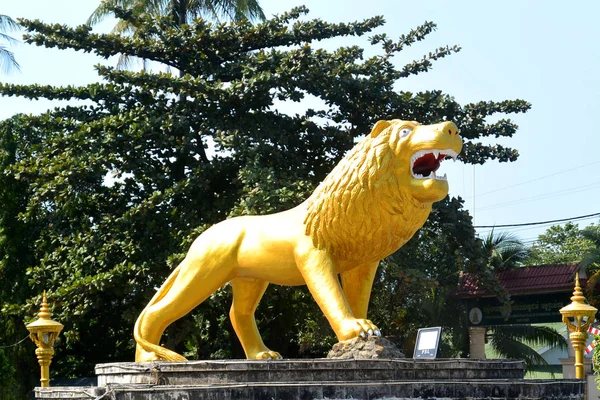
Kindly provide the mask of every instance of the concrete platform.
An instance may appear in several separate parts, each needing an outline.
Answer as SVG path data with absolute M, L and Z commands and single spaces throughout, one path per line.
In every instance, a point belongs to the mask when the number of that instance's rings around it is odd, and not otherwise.
M 305 360 L 255 361 L 238 360 L 216 361 L 196 361 L 181 363 L 114 363 L 97 365 L 98 387 L 68 387 L 35 388 L 36 399 L 76 399 L 141 400 L 171 399 L 175 400 L 238 399 L 263 400 L 328 399 L 499 399 L 536 399 L 575 400 L 584 399 L 585 384 L 584 380 L 524 380 L 525 365 L 522 361 L 449 359 L 427 360 L 393 359 L 353 360 L 309 359 Z
M 98 386 L 135 383 L 167 385 L 197 385 L 227 383 L 244 383 L 248 382 L 261 383 L 281 382 L 382 381 L 442 380 L 453 379 L 461 380 L 472 379 L 520 379 L 524 377 L 526 367 L 524 361 L 508 360 L 480 360 L 458 359 L 419 360 L 407 359 L 345 359 L 341 360 L 321 359 L 296 359 L 290 360 L 256 361 L 242 360 L 212 361 L 195 361 L 180 363 L 120 363 L 100 364 L 96 366 L 96 374 L 98 378 Z

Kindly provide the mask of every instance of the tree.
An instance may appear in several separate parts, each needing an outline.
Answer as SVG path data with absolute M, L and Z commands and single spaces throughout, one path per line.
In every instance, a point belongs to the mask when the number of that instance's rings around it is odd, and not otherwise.
M 488 262 L 492 270 L 497 271 L 501 271 L 511 269 L 523 265 L 523 261 L 529 257 L 529 248 L 514 235 L 508 232 L 503 232 L 496 235 L 492 229 L 483 240 L 483 250 L 488 256 Z
M 524 359 L 529 368 L 537 366 L 544 366 L 548 365 L 546 360 L 530 346 L 537 345 L 555 347 L 557 346 L 562 349 L 566 349 L 568 344 L 565 338 L 553 328 L 545 326 L 525 325 L 499 325 L 490 327 L 488 336 L 491 348 L 502 358 L 513 359 Z
M 590 245 L 585 254 L 580 265 L 580 270 L 587 271 L 588 277 L 586 284 L 586 296 L 591 303 L 597 307 L 600 303 L 600 299 L 597 293 L 597 286 L 600 281 L 600 226 L 592 224 L 588 227 L 580 231 L 582 238 L 587 241 Z
M 18 115 L 0 123 L 0 283 L 0 302 L 3 306 L 0 318 L 0 346 L 21 342 L 29 334 L 25 327 L 24 320 L 35 316 L 37 306 L 33 306 L 26 314 L 18 307 L 10 307 L 9 304 L 25 304 L 32 296 L 26 269 L 36 263 L 34 239 L 44 222 L 39 220 L 28 223 L 19 220 L 18 215 L 25 211 L 29 196 L 28 183 L 17 179 L 7 171 L 17 162 L 34 156 L 32 150 L 39 142 L 38 131 L 25 128 L 23 117 Z M 27 339 L 24 343 L 4 349 L 0 349 L 0 399 L 27 398 L 29 391 L 40 381 L 31 373 L 39 369 L 36 359 L 32 357 L 35 346 Z
M 593 243 L 583 235 L 578 225 L 568 221 L 565 225 L 556 225 L 552 226 L 543 234 L 539 235 L 538 240 L 531 247 L 531 252 L 525 264 L 534 265 L 579 262 L 583 260 L 587 252 L 593 248 Z
M 360 135 L 366 134 L 377 120 L 401 117 L 426 123 L 454 120 L 465 141 L 462 162 L 515 161 L 517 150 L 478 141 L 489 136 L 511 137 L 518 127 L 507 118 L 486 124 L 487 115 L 525 112 L 530 104 L 520 100 L 461 105 L 440 90 L 415 94 L 397 91 L 401 78 L 428 71 L 436 60 L 457 52 L 459 47 L 442 47 L 403 67 L 394 66 L 394 55 L 430 35 L 436 25 L 428 22 L 394 41 L 383 34 L 372 36 L 370 45 L 382 48 L 379 54 L 363 60 L 363 50 L 356 46 L 328 50 L 312 48 L 310 43 L 335 37 L 364 35 L 383 24 L 381 16 L 354 23 L 331 24 L 320 20 L 299 20 L 308 10 L 298 8 L 255 26 L 247 21 L 217 25 L 201 19 L 173 30 L 171 17 L 154 17 L 116 8 L 116 16 L 139 28 L 129 37 L 91 33 L 88 26 L 73 28 L 25 20 L 26 42 L 39 45 L 93 52 L 103 57 L 124 54 L 163 63 L 179 70 L 182 74 L 121 71 L 107 66 L 96 66 L 103 82 L 80 87 L 0 85 L 2 95 L 55 100 L 86 99 L 88 104 L 62 106 L 38 116 L 23 116 L 16 127 L 6 120 L 0 133 L 10 136 L 18 129 L 27 130 L 24 154 L 4 167 L 3 175 L 21 185 L 15 191 L 20 207 L 15 219 L 22 229 L 28 228 L 31 260 L 24 261 L 26 298 L 3 303 L 0 324 L 5 310 L 21 317 L 31 312 L 37 295 L 46 288 L 54 302 L 55 317 L 64 324 L 64 345 L 57 350 L 54 370 L 65 375 L 86 375 L 97 362 L 134 359 L 131 331 L 135 318 L 196 236 L 212 224 L 233 215 L 280 211 L 302 202 Z M 324 321 L 305 289 L 272 287 L 259 306 L 259 322 L 267 344 L 288 356 L 317 354 L 323 347 L 313 346 Z M 439 220 L 432 219 L 422 237 L 435 239 L 428 246 L 440 246 L 431 260 L 427 260 L 428 243 L 416 242 L 411 246 L 423 255 L 419 266 L 428 265 L 427 277 L 443 283 L 444 290 L 456 284 L 457 269 L 468 268 L 479 259 L 472 225 L 455 199 L 438 207 Z M 227 316 L 229 306 L 227 285 L 167 332 L 168 345 L 186 356 L 203 358 L 240 356 Z M 273 102 L 301 102 L 308 94 L 322 100 L 323 105 L 290 115 L 279 112 Z M 433 238 L 452 227 L 451 219 L 464 218 L 457 228 L 467 239 L 463 250 L 455 237 Z M 385 291 L 387 279 L 399 281 L 399 273 L 384 266 L 378 285 Z M 437 305 L 447 294 L 441 290 L 431 297 Z M 396 255 L 408 266 L 413 262 Z
M 89 24 L 94 25 L 113 13 L 115 7 L 131 10 L 138 15 L 161 16 L 172 16 L 178 27 L 201 17 L 208 19 L 220 20 L 224 18 L 231 21 L 239 21 L 243 19 L 265 21 L 265 15 L 257 0 L 226 0 L 205 1 L 163 0 L 158 1 L 144 0 L 103 0 L 99 6 L 88 19 Z M 132 33 L 137 28 L 128 20 L 120 20 L 112 31 L 119 34 Z
M 517 325 L 500 325 L 490 327 L 487 335 L 490 340 L 489 343 L 496 354 L 503 358 L 514 359 L 524 359 L 529 368 L 540 365 L 547 366 L 547 361 L 530 346 L 537 345 L 566 348 L 567 344 L 563 336 L 554 329 L 546 326 L 540 326 L 519 324 Z M 505 232 L 496 235 L 492 229 L 483 241 L 483 252 L 487 257 L 488 271 L 500 272 L 516 268 L 522 267 L 524 262 L 530 255 L 530 249 L 513 234 Z M 510 306 L 508 293 L 504 291 L 498 297 Z
M 9 45 L 17 42 L 15 39 L 3 32 L 19 29 L 19 25 L 13 19 L 6 15 L 0 14 L 0 69 L 6 72 L 13 68 L 18 70 L 20 67 L 13 54 L 3 43 L 4 42 Z
M 441 326 L 444 334 L 440 349 L 440 357 L 467 356 L 469 345 L 467 326 L 467 311 L 464 303 L 452 295 L 456 292 L 460 272 L 476 271 L 485 266 L 484 262 L 481 241 L 476 238 L 471 218 L 464 208 L 462 199 L 447 199 L 435 204 L 428 220 L 409 242 L 382 263 L 375 280 L 370 307 L 370 318 L 378 323 L 384 335 L 393 337 L 406 354 L 411 354 L 415 344 L 417 329 L 424 326 Z
M 265 15 L 257 0 L 216 0 L 212 1 L 166 0 L 157 1 L 145 0 L 102 0 L 101 3 L 88 19 L 87 24 L 94 25 L 113 13 L 115 7 L 129 9 L 137 15 L 160 16 L 171 16 L 173 26 L 179 27 L 201 17 L 211 20 L 219 20 L 223 18 L 232 21 L 239 21 L 243 19 L 265 21 Z M 113 29 L 113 33 L 125 35 L 133 34 L 138 29 L 136 25 L 125 19 L 121 19 Z M 125 67 L 129 65 L 131 59 L 126 55 L 122 55 L 119 59 L 119 67 Z

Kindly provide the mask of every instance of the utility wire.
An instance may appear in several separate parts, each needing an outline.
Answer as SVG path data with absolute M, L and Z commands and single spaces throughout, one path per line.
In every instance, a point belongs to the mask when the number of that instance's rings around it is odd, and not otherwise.
M 477 209 L 477 211 L 481 211 L 513 205 L 544 199 L 551 197 L 558 196 L 567 195 L 578 192 L 585 191 L 598 188 L 600 181 L 590 184 L 573 188 L 565 189 L 549 193 L 538 195 L 532 197 L 524 198 L 513 200 L 507 202 L 494 204 L 487 206 L 482 207 Z
M 529 226 L 540 225 L 552 223 L 569 221 L 573 220 L 577 220 L 596 216 L 600 216 L 600 213 L 590 214 L 581 216 L 552 220 L 536 222 L 532 222 L 515 224 L 492 225 L 478 226 L 474 226 L 474 228 L 497 228 L 510 227 Z
M 1 346 L 0 345 L 0 349 L 2 349 L 14 347 L 20 344 L 25 341 L 25 340 L 29 338 L 29 335 L 26 336 L 26 337 L 19 341 L 11 345 Z
M 478 197 L 486 195 L 507 189 L 519 186 L 530 183 L 539 181 L 539 180 L 548 178 L 568 172 L 570 172 L 582 168 L 590 166 L 595 164 L 600 163 L 600 161 L 595 161 L 597 162 L 592 162 L 568 169 L 560 171 L 554 173 L 529 180 L 508 186 L 503 187 L 492 190 L 487 192 L 475 194 Z M 465 200 L 472 198 L 473 196 L 464 197 Z M 464 180 L 464 173 L 463 175 L 463 182 Z M 463 184 L 464 187 L 464 181 Z
M 499 228 L 498 226 L 494 226 L 489 228 L 482 228 L 482 230 L 486 231 L 503 231 L 510 230 L 511 233 L 519 232 L 537 229 L 542 225 L 549 225 L 553 223 L 551 222 L 547 222 L 549 223 L 544 224 L 529 226 L 525 226 L 513 228 L 509 227 L 505 228 Z M 577 221 L 581 222 L 585 220 L 595 219 L 595 216 L 592 215 L 591 217 L 582 218 Z M 570 220 L 566 221 L 564 221 L 556 225 L 562 225 L 560 224 L 568 223 Z

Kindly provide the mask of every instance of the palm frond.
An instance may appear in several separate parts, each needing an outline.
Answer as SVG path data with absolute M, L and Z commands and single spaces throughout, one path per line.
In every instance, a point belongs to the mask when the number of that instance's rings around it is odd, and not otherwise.
M 584 238 L 589 240 L 593 243 L 596 248 L 600 248 L 600 226 L 597 226 L 593 225 L 589 227 L 582 230 L 581 229 L 581 234 Z
M 580 270 L 584 270 L 591 266 L 596 265 L 600 265 L 600 247 L 596 247 L 598 248 L 593 248 L 589 250 L 584 259 L 580 264 L 579 268 Z
M 112 32 L 113 33 L 121 35 L 128 35 L 126 36 L 133 34 L 135 30 L 135 27 L 133 26 L 128 22 L 123 20 L 119 20 L 113 29 Z
M 6 15 L 0 14 L 0 30 L 5 31 L 12 31 L 19 30 L 20 26 L 15 20 L 10 17 Z
M 600 282 L 600 269 L 598 270 L 597 270 L 588 277 L 586 285 L 585 292 L 586 297 L 592 301 L 594 300 L 593 298 L 595 290 L 596 285 Z
M 0 33 L 0 39 L 11 44 L 18 44 L 19 42 L 18 40 L 8 35 L 1 32 Z
M 502 232 L 496 235 L 493 228 L 482 241 L 482 246 L 484 251 L 488 256 L 490 266 L 498 270 L 513 268 L 517 266 L 525 260 L 530 255 L 531 249 L 527 246 L 513 234 L 509 232 Z
M 490 328 L 491 346 L 497 353 L 506 358 L 524 358 L 528 365 L 547 365 L 546 361 L 534 350 L 529 345 L 540 346 L 558 347 L 561 349 L 567 349 L 567 341 L 559 332 L 552 328 L 544 326 L 520 325 L 503 325 L 501 326 L 495 326 Z
M 266 17 L 258 1 L 254 0 L 188 0 L 187 7 L 192 17 L 195 18 L 203 14 L 210 18 L 217 20 L 225 19 L 231 21 L 239 21 L 244 19 L 265 21 Z
M 125 54 L 121 54 L 118 59 L 116 68 L 120 70 L 125 70 L 131 68 L 136 62 L 137 58 L 133 56 L 130 56 Z
M 148 9 L 153 9 L 153 3 L 157 3 L 152 1 L 132 0 L 102 0 L 100 5 L 95 9 L 86 22 L 89 25 L 95 25 L 103 21 L 107 17 L 113 15 L 113 8 L 117 7 L 125 9 L 130 9 L 136 13 L 141 13 Z M 113 33 L 121 33 L 117 32 L 113 29 Z M 164 1 L 160 1 L 162 4 Z
M 112 14 L 112 10 L 108 7 L 115 3 L 112 1 L 103 0 L 100 5 L 96 8 L 86 21 L 86 24 L 92 26 L 97 24 L 103 21 L 107 17 Z
M 494 336 L 490 342 L 491 347 L 500 355 L 504 358 L 511 359 L 523 359 L 528 366 L 541 365 L 549 365 L 543 357 L 530 347 L 521 342 L 507 337 L 499 336 Z
M 20 70 L 20 66 L 16 60 L 13 53 L 3 46 L 0 45 L 0 71 L 7 73 L 12 69 L 10 68 L 15 68 L 16 70 Z

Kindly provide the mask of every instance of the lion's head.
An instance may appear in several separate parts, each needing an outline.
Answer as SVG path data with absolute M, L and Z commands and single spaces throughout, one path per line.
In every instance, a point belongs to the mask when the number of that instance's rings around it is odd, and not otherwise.
M 347 154 L 307 200 L 306 234 L 311 236 L 316 247 L 325 248 L 339 258 L 360 262 L 377 261 L 394 252 L 413 236 L 426 220 L 430 212 L 432 203 L 443 199 L 448 194 L 448 183 L 445 176 L 436 172 L 445 158 L 455 158 L 461 151 L 462 141 L 455 123 L 448 122 L 432 125 L 422 125 L 413 121 L 390 120 L 377 122 L 370 133 Z

